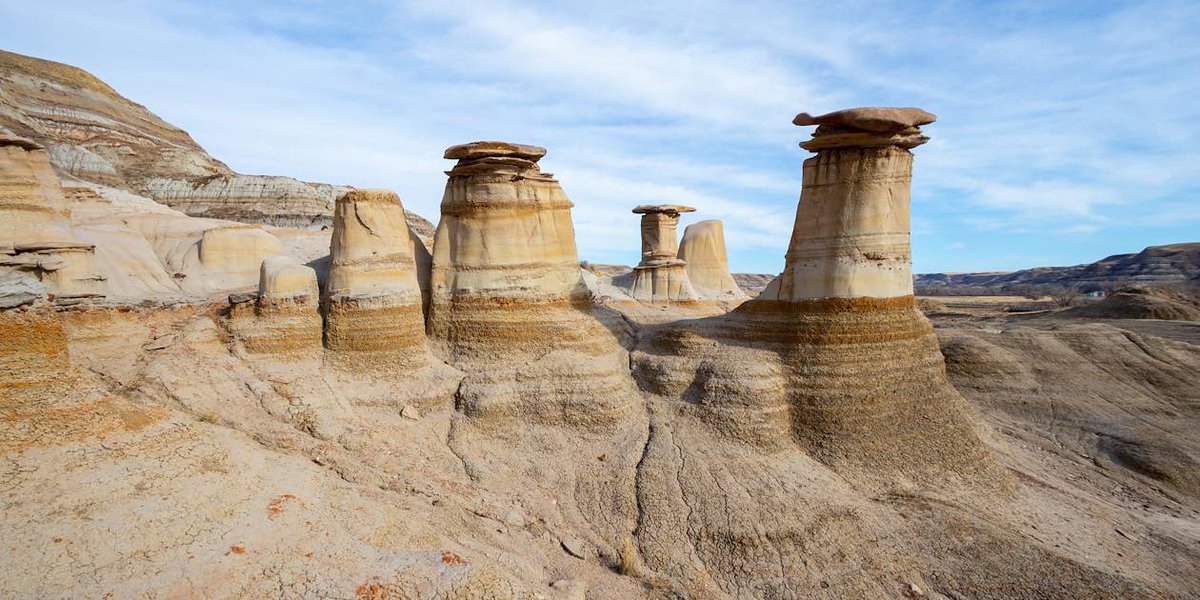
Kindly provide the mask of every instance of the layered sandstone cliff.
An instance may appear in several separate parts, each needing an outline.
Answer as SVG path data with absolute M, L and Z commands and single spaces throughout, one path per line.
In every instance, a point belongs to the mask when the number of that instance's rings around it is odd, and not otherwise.
M 72 228 L 67 202 L 58 178 L 51 168 L 45 149 L 38 144 L 0 129 L 0 273 L 29 273 L 43 283 L 50 295 L 63 299 L 104 296 L 103 278 L 97 274 L 94 262 L 94 247 L 76 237 Z
M 193 216 L 286 227 L 319 229 L 331 225 L 335 199 L 349 187 L 305 182 L 286 177 L 239 174 L 208 154 L 185 131 L 159 118 L 145 107 L 128 100 L 98 78 L 75 67 L 0 50 L 0 126 L 46 147 L 50 160 L 61 176 L 142 195 Z M 419 219 L 414 219 L 415 227 L 422 227 Z

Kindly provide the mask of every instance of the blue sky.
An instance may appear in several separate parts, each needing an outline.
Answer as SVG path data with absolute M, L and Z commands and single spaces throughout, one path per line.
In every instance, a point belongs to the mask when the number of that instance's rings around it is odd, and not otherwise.
M 639 249 L 636 204 L 662 201 L 697 206 L 684 220 L 724 219 L 732 266 L 737 271 L 779 272 L 800 188 L 803 130 L 789 124 L 794 114 L 868 105 L 919 106 L 940 116 L 925 130 L 933 141 L 916 149 L 913 204 L 914 267 L 918 272 L 1009 269 L 1085 262 L 1158 244 L 1200 239 L 1200 2 L 711 2 L 573 3 L 555 2 L 224 2 L 0 0 L 1 48 L 81 66 L 194 136 L 209 152 L 239 171 L 396 190 L 408 208 L 436 220 L 448 162 L 440 154 L 450 145 L 483 138 L 545 145 L 544 169 L 556 174 L 572 200 L 582 259 L 635 264 Z

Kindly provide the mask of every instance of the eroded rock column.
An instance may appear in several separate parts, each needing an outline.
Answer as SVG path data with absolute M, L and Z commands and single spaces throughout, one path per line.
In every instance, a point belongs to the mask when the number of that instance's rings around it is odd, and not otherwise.
M 784 269 L 779 281 L 778 299 L 791 301 L 824 298 L 888 298 L 912 295 L 910 235 L 910 194 L 912 159 L 910 149 L 928 141 L 918 127 L 933 122 L 936 116 L 916 108 L 866 108 L 839 111 L 815 117 L 803 112 L 793 121 L 797 126 L 818 125 L 812 139 L 800 145 L 817 154 L 803 162 L 803 187 Z
M 747 297 L 732 277 L 729 267 L 722 222 L 718 220 L 706 220 L 689 225 L 684 231 L 677 255 L 679 259 L 685 262 L 685 269 L 689 280 L 696 291 L 703 299 L 743 299 Z
M 458 161 L 449 172 L 433 249 L 429 333 L 449 362 L 469 373 L 460 390 L 459 407 L 478 422 L 513 416 L 553 424 L 604 424 L 626 413 L 633 392 L 627 375 L 627 357 L 610 327 L 591 307 L 589 293 L 583 284 L 570 210 L 573 205 L 552 174 L 541 172 L 537 162 L 546 154 L 544 148 L 503 142 L 476 142 L 448 148 L 444 157 Z
M 331 263 L 324 293 L 325 325 L 325 344 L 337 364 L 357 369 L 390 368 L 407 368 L 426 364 L 431 358 L 426 344 L 421 291 L 418 281 L 414 252 L 401 201 L 395 193 L 384 190 L 351 190 L 336 200 L 330 251 Z
M 293 257 L 281 255 L 267 258 L 261 263 L 259 289 L 257 297 L 241 296 L 231 297 L 230 322 L 231 328 L 248 353 L 279 355 L 316 354 L 321 351 L 322 321 L 319 309 L 319 292 L 317 275 L 313 268 L 301 264 Z
M 633 209 L 634 214 L 641 214 L 642 259 L 634 269 L 631 295 L 637 300 L 651 302 L 684 302 L 697 300 L 698 296 L 689 280 L 684 261 L 678 257 L 677 227 L 681 213 L 694 212 L 696 208 L 679 205 L 641 205 Z

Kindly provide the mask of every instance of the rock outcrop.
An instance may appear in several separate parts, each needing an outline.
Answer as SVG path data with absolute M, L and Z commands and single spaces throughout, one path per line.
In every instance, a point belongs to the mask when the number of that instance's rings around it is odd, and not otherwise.
M 407 226 L 403 206 L 395 193 L 384 190 L 352 190 L 338 197 L 330 250 L 331 263 L 323 294 L 325 317 L 325 345 L 341 364 L 360 369 L 370 366 L 391 373 L 427 365 L 431 359 L 425 339 L 425 327 L 414 239 Z
M 433 252 L 428 332 L 450 363 L 469 373 L 460 390 L 459 405 L 468 416 L 483 420 L 505 418 L 599 426 L 625 415 L 634 393 L 627 376 L 627 359 L 611 321 L 602 320 L 591 306 L 587 290 L 583 285 L 570 210 L 573 205 L 554 177 L 539 170 L 537 161 L 546 154 L 544 148 L 501 142 L 477 142 L 448 148 L 444 157 L 458 161 L 449 172 Z
M 747 298 L 730 273 L 724 236 L 723 223 L 719 220 L 706 220 L 689 225 L 685 230 L 679 245 L 678 258 L 684 262 L 688 278 L 696 292 L 704 299 L 735 300 Z
M 322 320 L 319 308 L 319 289 L 315 270 L 300 263 L 290 256 L 279 255 L 269 257 L 261 263 L 258 294 L 231 297 L 230 325 L 248 353 L 276 355 L 320 354 L 322 340 Z
M 349 187 L 301 181 L 287 177 L 238 174 L 205 151 L 186 132 L 164 121 L 145 107 L 128 100 L 98 78 L 75 67 L 0 50 L 0 125 L 47 148 L 51 163 L 62 176 L 143 195 L 193 216 L 286 227 L 318 229 L 331 226 L 335 199 Z M 419 229 L 423 220 L 416 217 L 413 225 Z
M 102 296 L 104 291 L 102 278 L 96 272 L 92 245 L 77 239 L 73 232 L 66 200 L 59 180 L 50 165 L 45 149 L 38 144 L 0 129 L 0 271 L 24 271 L 35 275 L 45 286 L 49 294 L 64 300 Z
M 684 261 L 677 256 L 679 249 L 677 227 L 681 213 L 694 212 L 696 208 L 679 205 L 641 205 L 634 208 L 633 213 L 641 215 L 642 259 L 633 269 L 630 294 L 636 300 L 653 303 L 672 302 L 693 302 L 700 299 L 689 280 Z
M 1010 272 L 982 272 L 917 274 L 914 278 L 918 293 L 939 294 L 1016 294 L 1044 286 L 1068 286 L 1090 291 L 1108 289 L 1125 285 L 1143 285 L 1157 287 L 1184 285 L 1200 286 L 1200 241 L 1147 247 L 1136 253 L 1111 255 L 1092 263 L 1062 267 L 1040 267 Z

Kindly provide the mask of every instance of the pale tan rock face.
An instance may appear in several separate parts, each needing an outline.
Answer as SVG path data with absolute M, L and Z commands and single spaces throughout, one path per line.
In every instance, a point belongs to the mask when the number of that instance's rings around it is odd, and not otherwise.
M 73 232 L 66 200 L 60 183 L 50 164 L 45 150 L 38 144 L 0 130 L 0 271 L 18 270 L 35 274 L 47 287 L 47 291 L 59 299 L 102 296 L 104 292 L 103 278 L 98 275 L 95 267 L 93 246 L 78 239 Z
M 779 282 L 777 299 L 787 301 L 827 298 L 885 298 L 911 295 L 910 202 L 912 155 L 907 149 L 926 141 L 914 124 L 932 122 L 933 116 L 918 109 L 854 109 L 816 117 L 800 114 L 796 123 L 819 125 L 812 141 L 801 145 L 818 153 L 804 162 L 803 188 L 785 266 Z
M 445 155 L 459 160 L 449 174 L 433 251 L 429 332 L 450 363 L 470 372 L 459 393 L 464 412 L 481 422 L 520 417 L 536 421 L 598 425 L 609 423 L 627 412 L 634 392 L 626 375 L 627 358 L 610 326 L 616 327 L 593 312 L 582 278 L 570 212 L 572 204 L 554 177 L 539 170 L 536 160 L 546 152 L 541 148 L 500 142 L 479 142 L 450 148 Z
M 708 299 L 734 299 L 746 297 L 733 278 L 730 272 L 722 222 L 718 220 L 705 220 L 690 225 L 684 230 L 677 257 L 684 262 L 688 278 L 700 297 Z
M 421 289 L 419 284 L 413 238 L 406 223 L 402 204 L 395 193 L 384 190 L 352 190 L 338 198 L 334 216 L 334 229 L 330 247 L 331 266 L 323 296 L 326 316 L 325 343 L 337 364 L 352 369 L 400 369 L 426 366 L 434 362 L 426 343 Z
M 414 248 L 405 219 L 402 203 L 395 193 L 384 190 L 352 190 L 339 197 L 334 217 L 334 231 L 330 245 L 331 269 L 325 293 L 327 297 L 402 296 L 420 303 Z
M 260 271 L 259 294 L 259 299 L 275 300 L 308 297 L 314 300 L 318 298 L 319 293 L 317 276 L 315 270 L 310 267 L 301 264 L 291 256 L 273 256 L 263 260 Z

